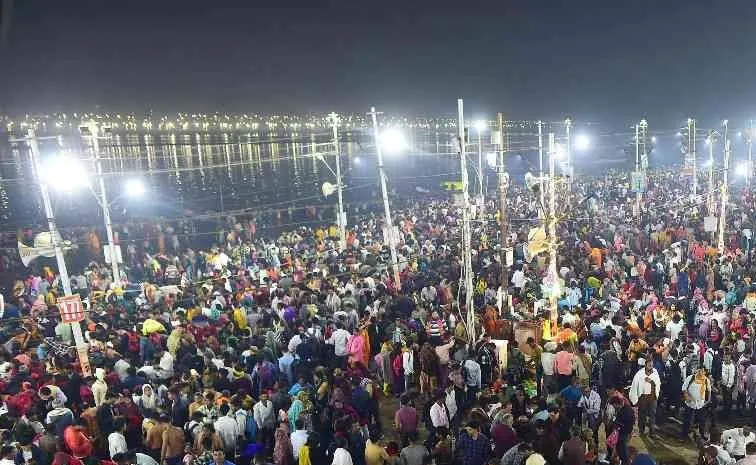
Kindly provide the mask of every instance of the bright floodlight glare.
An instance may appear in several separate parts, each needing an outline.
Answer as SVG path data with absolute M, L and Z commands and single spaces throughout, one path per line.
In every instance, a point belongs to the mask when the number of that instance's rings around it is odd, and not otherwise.
M 565 157 L 566 153 L 565 148 L 564 146 L 560 144 L 556 144 L 555 147 L 554 151 L 554 155 L 556 159 L 561 159 Z
M 494 152 L 490 152 L 486 154 L 486 159 L 487 163 L 490 168 L 495 168 L 497 164 L 497 154 Z
M 358 165 L 360 164 L 361 160 L 359 157 L 355 156 L 353 159 L 353 162 Z
M 70 192 L 88 186 L 89 182 L 86 171 L 81 163 L 77 159 L 67 156 L 55 156 L 46 160 L 41 167 L 42 175 L 50 186 L 57 190 L 66 191 Z
M 146 191 L 146 188 L 144 184 L 141 179 L 131 179 L 126 182 L 125 189 L 125 193 L 129 196 L 136 197 L 144 195 Z
M 487 129 L 488 125 L 488 123 L 484 120 L 479 120 L 474 123 L 474 125 L 475 129 L 479 132 L 481 132 Z
M 407 150 L 408 145 L 402 132 L 394 128 L 390 128 L 380 133 L 380 139 L 381 148 L 388 153 L 393 154 L 399 153 Z
M 708 136 L 705 140 L 705 145 L 708 146 L 711 142 L 711 138 L 709 137 Z
M 749 172 L 749 165 L 747 161 L 746 161 L 739 163 L 736 168 L 736 172 L 739 176 L 746 177 L 748 176 Z
M 590 139 L 587 135 L 583 134 L 579 134 L 575 139 L 575 148 L 578 150 L 582 151 L 587 150 L 590 146 Z
M 657 139 L 656 136 L 652 136 L 651 139 L 652 143 L 656 143 Z

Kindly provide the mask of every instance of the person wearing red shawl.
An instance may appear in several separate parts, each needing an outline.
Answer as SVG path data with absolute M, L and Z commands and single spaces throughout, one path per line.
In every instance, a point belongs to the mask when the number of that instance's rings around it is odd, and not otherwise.
M 18 416 L 25 416 L 33 404 L 36 398 L 36 391 L 30 382 L 23 382 L 21 391 L 17 394 L 9 397 L 6 399 L 6 403 L 9 409 L 15 410 L 18 414 Z
M 93 447 L 92 443 L 86 434 L 83 420 L 80 419 L 78 424 L 68 426 L 64 431 L 63 437 L 63 441 L 67 449 L 70 450 L 72 455 L 77 458 L 87 458 L 93 455 Z

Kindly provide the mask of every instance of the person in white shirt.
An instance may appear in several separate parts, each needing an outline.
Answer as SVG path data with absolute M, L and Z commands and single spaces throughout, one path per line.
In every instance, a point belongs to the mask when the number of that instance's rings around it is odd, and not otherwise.
M 543 372 L 543 387 L 546 392 L 551 393 L 555 393 L 557 390 L 557 386 L 555 374 L 555 352 L 554 354 L 556 344 L 553 342 L 549 342 L 545 344 L 543 353 L 541 355 L 541 361 Z
M 404 375 L 404 384 L 405 392 L 409 391 L 409 388 L 413 377 L 414 371 L 414 353 L 417 348 L 413 346 L 408 348 L 402 352 L 402 364 Z
M 265 430 L 267 433 L 272 434 L 276 419 L 273 404 L 268 398 L 268 394 L 263 392 L 260 396 L 260 400 L 253 406 L 253 417 L 259 430 Z
M 724 448 L 734 459 L 739 460 L 746 456 L 746 446 L 750 443 L 756 443 L 756 435 L 749 427 L 740 427 L 722 431 L 721 443 Z
M 685 323 L 677 313 L 672 318 L 672 320 L 667 323 L 666 328 L 667 334 L 671 341 L 678 340 L 680 332 L 681 332 L 685 324 Z
M 174 373 L 174 358 L 169 351 L 161 350 L 158 354 L 159 358 L 160 358 L 157 369 L 155 374 L 158 378 L 162 380 L 166 380 L 172 378 Z
M 733 390 L 735 385 L 736 373 L 736 367 L 732 360 L 732 356 L 730 352 L 726 352 L 723 357 L 721 377 L 721 389 L 723 400 L 723 412 L 725 417 L 729 417 L 731 411 Z
M 307 441 L 308 437 L 308 433 L 304 426 L 304 422 L 302 418 L 298 418 L 295 422 L 295 431 L 291 432 L 290 440 L 292 445 L 294 460 L 298 460 L 300 448 L 305 445 Z
M 223 441 L 225 453 L 228 454 L 235 454 L 237 438 L 243 433 L 238 430 L 238 426 L 236 421 L 233 417 L 229 416 L 230 407 L 227 403 L 223 403 L 219 408 L 220 417 L 214 422 L 215 430 Z
M 436 398 L 430 409 L 429 414 L 434 431 L 432 432 L 435 436 L 435 430 L 441 427 L 450 428 L 450 423 L 445 404 L 445 393 L 441 393 L 436 396 Z
M 514 272 L 511 279 L 511 282 L 515 288 L 517 290 L 521 289 L 524 285 L 525 281 L 525 274 L 524 272 L 525 266 L 523 266 L 523 269 L 519 269 Z
M 347 330 L 345 330 L 341 322 L 337 322 L 336 325 L 337 329 L 332 334 L 330 338 L 325 342 L 334 346 L 334 353 L 339 363 L 338 367 L 345 368 L 346 366 L 346 362 L 348 354 L 347 348 L 347 344 L 350 334 Z
M 634 376 L 629 393 L 629 399 L 633 405 L 637 405 L 638 409 L 638 426 L 640 434 L 645 434 L 646 420 L 648 420 L 652 436 L 656 431 L 656 415 L 657 403 L 660 393 L 661 381 L 658 373 L 653 366 L 653 361 L 650 359 L 644 361 L 644 368 L 640 369 Z
M 113 459 L 118 453 L 126 453 L 128 449 L 127 443 L 125 437 L 127 422 L 124 417 L 115 418 L 114 425 L 114 431 L 108 435 L 109 456 Z
M 121 382 L 123 382 L 128 376 L 128 370 L 131 366 L 127 360 L 120 358 L 114 363 L 114 370 L 118 375 Z
M 601 398 L 597 391 L 592 386 L 587 386 L 583 388 L 583 395 L 577 404 L 577 408 L 585 415 L 586 421 L 593 434 L 595 442 L 598 444 L 598 429 L 601 422 Z

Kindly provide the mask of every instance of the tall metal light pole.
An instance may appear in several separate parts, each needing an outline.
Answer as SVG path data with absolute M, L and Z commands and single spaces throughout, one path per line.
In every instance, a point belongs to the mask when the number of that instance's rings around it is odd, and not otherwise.
M 719 215 L 718 242 L 718 249 L 720 253 L 724 253 L 725 249 L 726 210 L 729 195 L 728 186 L 729 163 L 730 153 L 730 141 L 728 137 L 728 122 L 726 119 L 723 123 L 724 129 L 724 160 L 723 179 L 721 189 L 721 203 Z
M 501 273 L 501 284 L 500 291 L 502 304 L 500 310 L 503 311 L 504 305 L 508 303 L 508 292 L 509 276 L 507 262 L 507 246 L 509 214 L 507 206 L 507 196 L 509 177 L 506 171 L 506 158 L 504 142 L 504 133 L 503 114 L 498 112 L 499 146 L 499 159 L 497 165 L 497 170 L 499 186 L 500 226 L 500 251 Z
M 91 122 L 86 125 L 89 135 L 98 178 L 99 190 L 99 198 L 96 197 L 102 209 L 107 239 L 108 243 L 107 246 L 109 254 L 111 269 L 113 276 L 113 283 L 120 288 L 121 276 L 118 261 L 120 254 L 117 253 L 117 246 L 115 243 L 110 214 L 110 208 L 107 198 L 107 193 L 104 180 L 99 147 L 99 125 L 95 122 Z
M 37 174 L 37 179 L 39 186 L 52 243 L 55 255 L 61 283 L 65 296 L 72 296 L 72 290 L 63 252 L 62 245 L 59 241 L 60 236 L 57 229 L 56 222 L 45 177 L 42 171 L 39 159 L 40 153 L 38 142 L 34 129 L 29 129 L 26 141 L 28 141 L 30 149 L 30 156 L 34 170 Z M 80 324 L 77 322 L 71 324 L 71 327 L 80 361 L 80 365 L 85 376 L 89 373 L 89 364 L 87 350 L 87 345 L 84 339 Z M 61 180 L 62 183 L 67 180 Z
M 334 145 L 336 169 L 337 195 L 338 201 L 337 224 L 339 231 L 339 237 L 340 247 L 343 251 L 346 247 L 346 215 L 343 206 L 343 187 L 340 164 L 340 147 L 338 135 L 338 125 L 339 121 L 338 116 L 334 111 L 329 116 L 332 122 L 333 143 Z
M 572 123 L 571 118 L 566 118 L 565 122 L 566 136 L 566 155 L 568 180 L 567 181 L 568 191 L 571 191 L 572 179 L 573 167 L 572 162 L 571 147 L 571 131 Z
M 547 275 L 552 287 L 549 297 L 549 304 L 550 316 L 553 334 L 558 317 L 557 298 L 555 290 L 558 284 L 557 261 L 556 213 L 556 180 L 555 176 L 556 150 L 555 137 L 554 133 L 549 133 L 549 176 L 548 180 L 549 184 L 549 200 L 548 217 L 549 263 Z
M 393 225 L 386 183 L 386 175 L 384 169 L 380 140 L 380 134 L 377 119 L 377 114 L 375 107 L 371 107 L 371 111 L 367 114 L 372 117 L 373 124 L 379 175 L 381 189 L 384 208 L 384 214 L 385 218 L 384 223 L 387 230 L 387 233 L 395 283 L 397 290 L 401 289 L 401 285 L 396 248 Z
M 753 175 L 753 169 L 752 148 L 753 126 L 753 121 L 749 120 L 746 139 L 747 149 L 747 155 L 748 159 L 747 164 L 746 185 L 749 189 L 751 185 L 751 179 Z
M 541 213 L 544 205 L 544 185 L 543 178 L 544 180 L 543 153 L 543 143 L 542 122 L 540 119 L 538 122 L 538 141 L 539 163 L 539 185 L 540 207 L 538 210 Z
M 635 128 L 635 167 L 636 177 L 642 176 L 641 164 L 640 157 L 640 125 L 636 123 Z M 636 186 L 636 215 L 640 216 L 640 206 L 642 195 L 641 191 L 640 186 Z
M 688 118 L 688 154 L 692 168 L 692 194 L 695 198 L 698 190 L 697 181 L 698 183 L 697 174 L 697 170 L 696 149 L 695 145 L 696 141 L 696 119 Z
M 483 123 L 482 121 L 476 124 L 477 135 L 478 149 L 478 194 L 481 200 L 481 205 L 484 198 L 483 179 L 484 172 L 483 169 L 482 140 Z
M 475 312 L 473 306 L 473 294 L 474 290 L 473 283 L 471 255 L 470 203 L 469 196 L 469 187 L 467 167 L 463 99 L 458 99 L 458 139 L 460 156 L 462 189 L 463 201 L 463 228 L 462 232 L 463 248 L 463 283 L 465 290 L 465 303 L 468 338 L 471 344 L 474 344 L 476 340 L 475 331 Z
M 707 206 L 707 210 L 710 216 L 714 210 L 714 161 L 713 150 L 715 138 L 715 131 L 711 130 L 707 139 L 709 152 L 708 169 L 708 185 Z
M 646 140 L 647 142 L 647 134 L 648 124 L 646 119 L 642 119 L 639 124 L 640 134 L 640 151 L 641 169 L 645 177 L 648 167 L 648 158 Z

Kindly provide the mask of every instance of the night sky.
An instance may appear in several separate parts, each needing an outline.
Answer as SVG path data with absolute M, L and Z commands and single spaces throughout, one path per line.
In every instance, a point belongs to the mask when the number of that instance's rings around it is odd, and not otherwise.
M 583 120 L 628 120 L 645 116 L 652 120 L 677 121 L 691 115 L 715 118 L 756 116 L 756 1 L 600 0 L 441 1 L 325 1 L 291 2 L 272 0 L 223 1 L 113 0 L 14 0 L 10 19 L 5 15 L 0 50 L 0 112 L 92 110 L 174 112 L 179 111 L 285 112 L 363 111 L 373 104 L 384 110 L 414 114 L 454 114 L 457 96 L 479 112 L 505 111 L 511 118 L 560 118 L 568 114 Z

